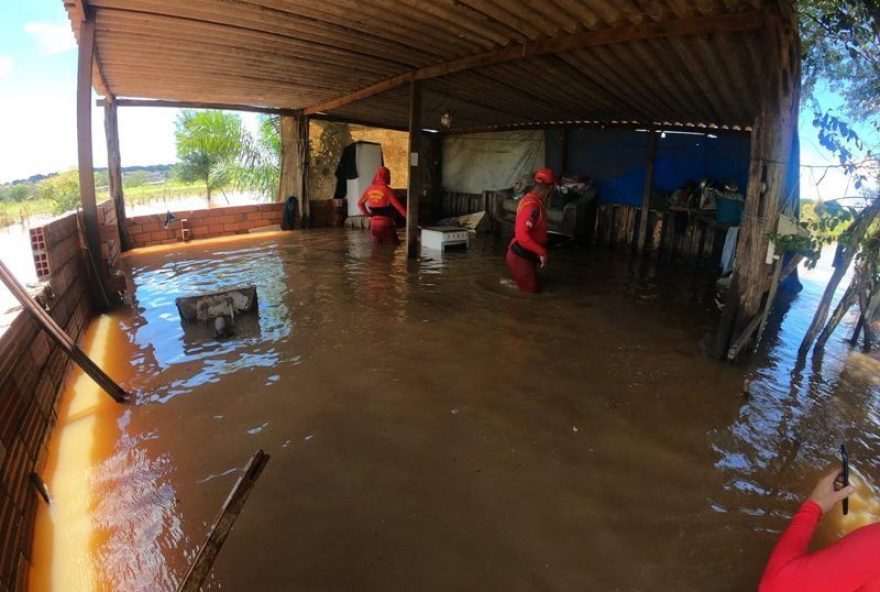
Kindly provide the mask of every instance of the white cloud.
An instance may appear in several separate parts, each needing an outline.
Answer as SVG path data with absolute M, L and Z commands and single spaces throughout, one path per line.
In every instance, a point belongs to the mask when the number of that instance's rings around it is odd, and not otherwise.
M 24 31 L 36 39 L 41 54 L 46 55 L 52 55 L 66 52 L 76 47 L 76 40 L 69 24 L 56 24 L 44 22 L 32 21 L 24 23 Z
M 13 61 L 11 57 L 7 56 L 0 56 L 0 78 L 4 77 L 8 75 L 12 72 L 13 66 Z

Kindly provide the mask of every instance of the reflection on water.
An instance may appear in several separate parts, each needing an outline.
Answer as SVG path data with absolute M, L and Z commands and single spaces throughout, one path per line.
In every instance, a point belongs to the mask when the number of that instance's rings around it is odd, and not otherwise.
M 96 426 L 113 444 L 94 458 L 89 487 L 95 493 L 93 551 L 96 577 L 107 590 L 172 590 L 248 457 L 261 446 L 273 457 L 216 565 L 208 589 L 255 590 L 647 589 L 726 590 L 754 588 L 772 544 L 787 518 L 844 439 L 861 487 L 849 518 L 823 521 L 820 544 L 879 515 L 876 496 L 878 361 L 832 340 L 822 362 L 795 368 L 795 350 L 824 282 L 808 274 L 804 291 L 781 304 L 759 353 L 744 367 L 708 361 L 701 351 L 717 322 L 711 280 L 694 273 L 597 249 L 556 250 L 545 276 L 548 292 L 531 298 L 514 291 L 507 280 L 502 241 L 476 240 L 471 250 L 407 262 L 402 248 L 373 247 L 364 232 L 313 231 L 144 252 L 126 257 L 133 280 L 132 308 L 107 317 L 121 343 L 116 362 L 128 366 L 126 385 L 139 401 Z M 260 310 L 231 339 L 215 340 L 209 331 L 182 326 L 173 303 L 176 296 L 256 283 Z M 64 528 L 43 523 L 38 528 L 38 542 Z M 750 400 L 742 398 L 744 377 L 749 380 Z

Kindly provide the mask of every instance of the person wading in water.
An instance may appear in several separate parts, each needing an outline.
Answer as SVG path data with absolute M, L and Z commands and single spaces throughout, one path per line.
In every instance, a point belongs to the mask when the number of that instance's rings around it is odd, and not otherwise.
M 822 516 L 856 491 L 852 485 L 842 487 L 837 481 L 841 471 L 835 471 L 821 479 L 805 502 L 801 506 L 780 538 L 770 557 L 758 589 L 761 592 L 880 592 L 880 522 L 861 527 L 827 547 L 813 553 L 807 553 L 810 541 Z
M 524 292 L 536 293 L 542 291 L 537 269 L 545 267 L 547 263 L 547 215 L 544 203 L 549 195 L 555 183 L 555 175 L 550 168 L 542 168 L 536 171 L 534 178 L 535 187 L 521 199 L 517 211 L 514 237 L 509 245 L 506 257 L 508 267 L 518 288 Z
M 396 209 L 405 219 L 407 211 L 396 198 L 390 187 L 390 170 L 383 166 L 379 166 L 371 184 L 358 201 L 358 206 L 364 216 L 370 217 L 371 238 L 374 242 L 380 244 L 398 244 L 399 240 L 396 233 L 393 216 Z

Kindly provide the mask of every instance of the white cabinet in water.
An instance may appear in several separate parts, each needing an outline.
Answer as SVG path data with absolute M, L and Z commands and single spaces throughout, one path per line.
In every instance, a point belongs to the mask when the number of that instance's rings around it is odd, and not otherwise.
M 449 248 L 468 248 L 469 244 L 469 232 L 467 229 L 452 227 L 426 227 L 421 229 L 421 245 L 423 249 L 429 249 L 441 252 Z

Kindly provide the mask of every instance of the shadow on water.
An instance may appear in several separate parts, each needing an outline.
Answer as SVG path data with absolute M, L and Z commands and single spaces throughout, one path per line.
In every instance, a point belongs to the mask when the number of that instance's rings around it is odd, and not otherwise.
M 481 589 L 611 589 L 726 590 L 754 588 L 777 532 L 841 441 L 846 440 L 866 493 L 878 460 L 878 361 L 832 341 L 826 356 L 796 367 L 796 349 L 822 284 L 820 272 L 805 274 L 803 291 L 778 305 L 757 355 L 740 367 L 711 361 L 701 351 L 718 318 L 710 274 L 598 248 L 567 247 L 554 251 L 543 275 L 547 292 L 533 297 L 516 292 L 507 277 L 503 241 L 478 238 L 470 250 L 407 260 L 403 250 L 372 246 L 365 232 L 317 231 L 129 256 L 133 308 L 118 316 L 118 331 L 133 349 L 131 384 L 139 400 L 119 424 L 117 484 L 140 466 L 146 476 L 136 507 L 156 510 L 152 531 L 126 543 L 151 557 L 150 570 L 141 570 L 130 554 L 106 550 L 102 567 L 119 590 L 162 567 L 161 591 L 180 574 L 247 458 L 260 446 L 273 457 L 215 569 L 209 589 L 420 590 Z M 217 340 L 209 333 L 184 331 L 174 305 L 175 297 L 242 284 L 257 284 L 259 312 L 234 338 Z M 868 520 L 877 513 L 866 495 L 854 504 L 858 520 Z M 126 508 L 128 494 L 108 491 L 103 509 Z M 852 526 L 838 521 L 822 527 L 826 542 Z M 746 379 L 751 397 L 741 396 Z

